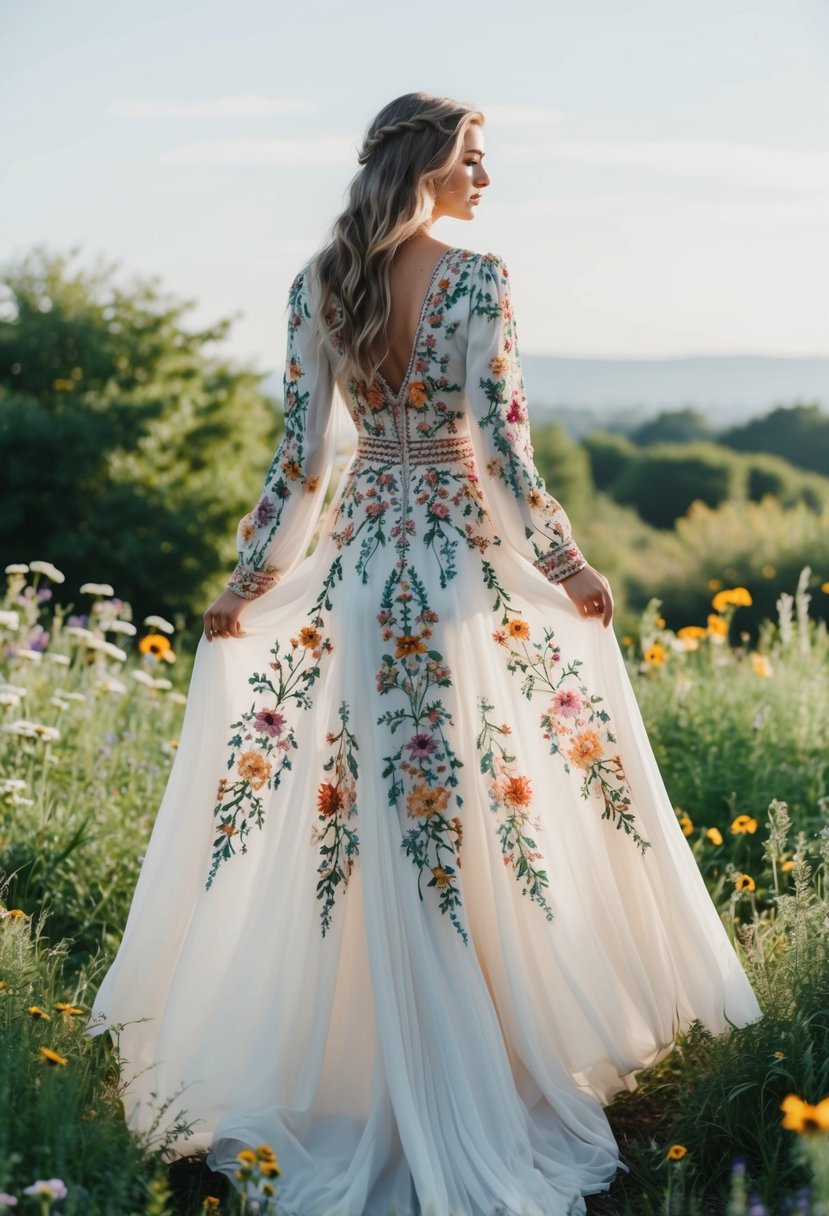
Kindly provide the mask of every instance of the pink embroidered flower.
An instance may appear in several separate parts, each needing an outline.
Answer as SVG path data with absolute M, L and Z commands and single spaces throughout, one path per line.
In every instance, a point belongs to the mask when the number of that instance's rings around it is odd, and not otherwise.
M 285 717 L 274 710 L 266 709 L 258 712 L 254 719 L 254 725 L 259 732 L 266 734 L 273 738 L 280 734 L 285 722 Z
M 582 697 L 576 690 L 564 690 L 556 693 L 553 699 L 553 712 L 565 717 L 577 718 L 584 706 L 584 702 Z

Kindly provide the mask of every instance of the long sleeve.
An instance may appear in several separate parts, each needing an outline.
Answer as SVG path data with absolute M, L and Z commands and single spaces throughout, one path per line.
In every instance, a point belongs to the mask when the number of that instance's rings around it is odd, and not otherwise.
M 308 280 L 309 272 L 305 266 L 292 282 L 288 299 L 289 310 L 287 348 L 283 386 L 284 432 L 267 473 L 261 494 L 255 507 L 239 521 L 236 538 L 239 560 L 227 586 L 242 598 L 256 598 L 271 587 L 305 556 L 322 508 L 335 457 L 336 436 L 333 415 L 334 385 L 331 363 L 325 346 L 320 347 L 312 334 L 313 306 Z
M 534 461 L 526 399 L 517 341 L 517 329 L 510 298 L 509 272 L 503 260 L 492 253 L 478 255 L 477 265 L 472 269 L 466 355 L 466 393 L 473 413 L 472 436 L 484 497 L 497 532 L 534 565 L 551 582 L 558 582 L 587 565 L 572 535 L 570 522 L 564 508 L 548 491 Z

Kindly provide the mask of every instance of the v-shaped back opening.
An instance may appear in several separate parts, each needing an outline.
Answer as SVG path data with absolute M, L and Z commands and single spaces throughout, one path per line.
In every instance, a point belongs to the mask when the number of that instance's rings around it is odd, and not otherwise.
M 411 375 L 412 366 L 416 356 L 418 344 L 426 310 L 433 293 L 433 285 L 443 262 L 450 253 L 457 252 L 453 246 L 443 251 L 437 260 L 429 278 L 426 290 L 423 297 L 415 330 L 410 346 L 409 356 L 399 388 L 395 391 L 391 386 L 382 371 L 378 369 L 378 377 L 396 402 L 400 399 Z

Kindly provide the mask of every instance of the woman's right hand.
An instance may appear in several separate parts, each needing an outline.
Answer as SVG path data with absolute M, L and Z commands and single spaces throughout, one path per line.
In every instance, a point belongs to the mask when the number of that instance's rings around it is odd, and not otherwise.
M 560 584 L 583 616 L 587 617 L 602 616 L 604 627 L 608 627 L 611 621 L 613 612 L 613 597 L 609 582 L 605 577 L 588 564 L 574 574 L 560 580 Z
M 244 598 L 237 595 L 231 589 L 226 589 L 210 606 L 203 615 L 204 627 L 204 635 L 208 643 L 218 637 L 238 637 L 245 636 L 245 631 L 240 628 L 239 617 L 245 605 L 248 601 Z

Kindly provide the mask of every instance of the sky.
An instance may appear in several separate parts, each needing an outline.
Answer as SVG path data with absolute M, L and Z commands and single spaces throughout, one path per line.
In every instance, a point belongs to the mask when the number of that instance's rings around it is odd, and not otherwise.
M 829 0 L 512 0 L 510 5 L 343 0 L 136 0 L 125 6 L 106 0 L 0 0 L 0 262 L 13 264 L 37 245 L 75 256 L 76 264 L 115 263 L 119 283 L 155 276 L 172 295 L 198 302 L 187 320 L 193 326 L 235 317 L 222 353 L 257 371 L 281 370 L 285 347 L 287 290 L 295 273 L 325 240 L 359 168 L 355 155 L 373 115 L 393 97 L 414 90 L 451 96 L 482 109 L 490 185 L 470 222 L 441 218 L 432 234 L 449 244 L 498 253 L 509 265 L 521 353 L 626 358 L 724 354 L 829 355 Z

